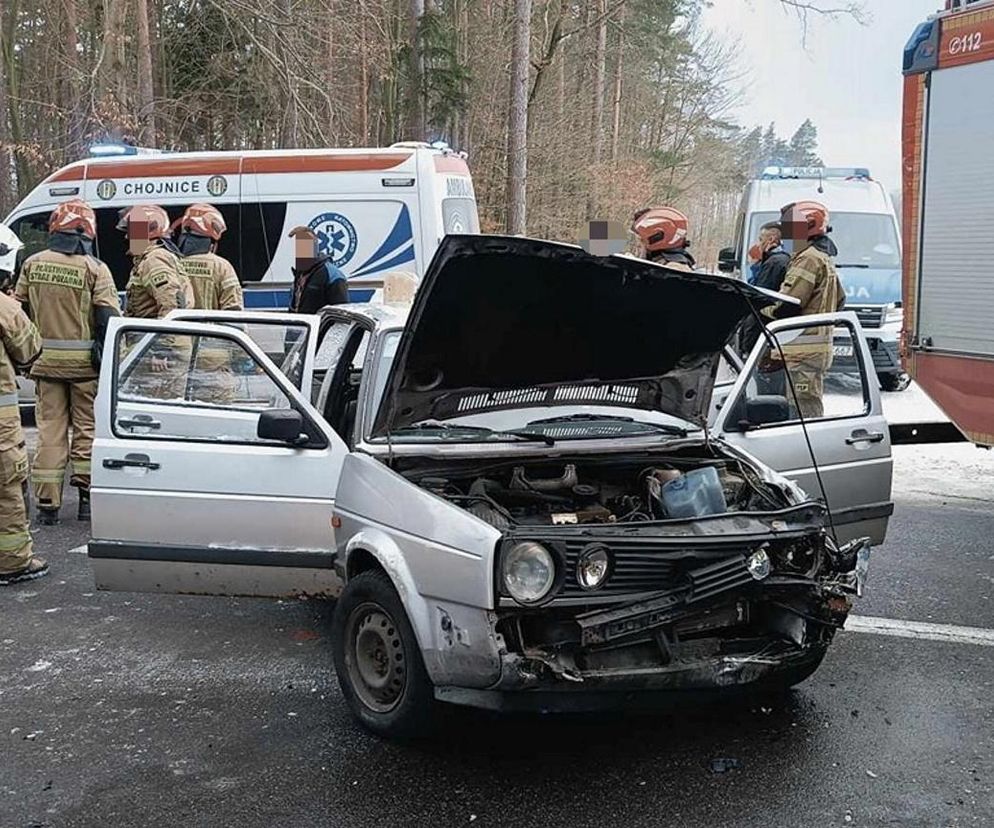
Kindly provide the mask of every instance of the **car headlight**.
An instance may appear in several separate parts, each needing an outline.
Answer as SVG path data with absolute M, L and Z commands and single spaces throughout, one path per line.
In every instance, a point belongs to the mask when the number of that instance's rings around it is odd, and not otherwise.
M 770 558 L 765 546 L 751 553 L 746 562 L 747 568 L 752 577 L 756 580 L 762 580 L 769 576 L 771 572 L 771 563 Z
M 610 552 L 603 546 L 591 546 L 581 552 L 577 565 L 576 574 L 577 581 L 580 587 L 585 590 L 595 590 L 602 586 L 606 581 L 610 572 L 611 564 Z
M 514 544 L 504 552 L 501 564 L 501 573 L 504 587 L 514 600 L 522 604 L 535 604 L 547 597 L 556 580 L 556 567 L 552 553 L 540 544 L 530 541 L 525 541 Z

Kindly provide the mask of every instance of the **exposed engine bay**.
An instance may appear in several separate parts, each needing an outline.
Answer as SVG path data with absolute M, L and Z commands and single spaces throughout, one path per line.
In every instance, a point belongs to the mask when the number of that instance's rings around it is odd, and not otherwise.
M 502 463 L 449 465 L 443 470 L 422 468 L 402 472 L 417 485 L 463 508 L 501 530 L 516 526 L 538 525 L 615 524 L 696 518 L 729 513 L 779 510 L 791 505 L 781 489 L 763 480 L 751 467 L 736 458 L 670 455 L 666 456 L 526 461 L 506 461 Z

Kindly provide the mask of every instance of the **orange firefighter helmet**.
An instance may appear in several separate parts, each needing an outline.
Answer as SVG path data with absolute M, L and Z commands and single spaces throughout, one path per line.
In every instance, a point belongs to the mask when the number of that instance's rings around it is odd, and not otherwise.
M 138 205 L 130 208 L 123 208 L 120 213 L 117 229 L 123 231 L 129 232 L 130 225 L 134 223 L 147 223 L 147 239 L 152 240 L 166 237 L 170 231 L 170 221 L 165 210 L 157 205 Z
M 180 220 L 179 225 L 181 230 L 192 234 L 209 238 L 218 241 L 226 230 L 226 223 L 220 211 L 212 205 L 204 203 L 197 203 L 189 206 Z
M 689 245 L 688 236 L 689 223 L 686 215 L 672 207 L 658 207 L 644 210 L 636 214 L 632 226 L 632 230 L 640 240 L 646 252 L 657 252 L 683 249 Z
M 83 199 L 72 199 L 58 205 L 51 214 L 49 221 L 49 233 L 76 231 L 80 234 L 90 239 L 94 239 L 96 235 L 96 218 L 93 210 Z
M 795 240 L 808 240 L 830 232 L 830 217 L 828 209 L 825 205 L 815 201 L 799 201 L 783 207 L 781 213 L 781 230 L 783 237 Z

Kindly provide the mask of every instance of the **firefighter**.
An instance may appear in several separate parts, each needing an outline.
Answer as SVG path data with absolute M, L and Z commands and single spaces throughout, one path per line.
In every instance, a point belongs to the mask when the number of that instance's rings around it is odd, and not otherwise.
M 344 273 L 331 262 L 330 256 L 321 253 L 316 233 L 308 227 L 297 226 L 287 234 L 295 240 L 295 265 L 292 269 L 293 275 L 293 285 L 289 310 L 294 313 L 312 314 L 317 312 L 326 305 L 349 303 L 348 284 Z
M 799 300 L 800 307 L 779 303 L 763 311 L 775 319 L 796 314 L 807 315 L 836 312 L 845 305 L 845 293 L 832 259 L 839 253 L 829 235 L 831 231 L 829 211 L 824 205 L 813 201 L 802 201 L 789 204 L 782 208 L 780 225 L 784 247 L 791 256 L 780 292 Z M 824 377 L 832 363 L 833 326 L 809 327 L 797 338 L 782 346 L 800 414 L 806 419 L 824 417 L 823 394 Z M 779 353 L 773 353 L 770 359 L 779 361 Z
M 214 310 L 243 310 L 242 288 L 233 266 L 216 253 L 217 244 L 226 229 L 226 224 L 219 210 L 211 205 L 200 203 L 188 207 L 179 223 L 178 248 L 182 256 L 181 265 L 192 286 L 195 308 Z
M 641 210 L 634 215 L 631 228 L 639 242 L 641 256 L 651 261 L 684 270 L 693 270 L 697 264 L 689 251 L 690 242 L 688 238 L 689 222 L 687 216 L 678 210 L 670 207 L 655 207 Z
M 211 310 L 243 310 L 242 288 L 233 265 L 215 252 L 219 241 L 226 228 L 226 224 L 219 210 L 210 204 L 199 203 L 189 206 L 179 221 L 178 247 L 182 256 L 180 263 L 193 288 L 195 308 Z M 195 400 L 219 403 L 228 403 L 234 400 L 237 384 L 232 368 L 232 352 L 225 340 L 214 339 L 201 344 L 190 391 Z
M 170 223 L 166 212 L 157 205 L 139 205 L 121 210 L 117 229 L 127 233 L 133 264 L 126 290 L 126 315 L 140 318 L 163 318 L 173 309 L 194 307 L 194 293 L 180 263 L 180 251 L 168 237 Z
M 42 335 L 43 352 L 30 371 L 36 383 L 36 417 L 39 441 L 31 476 L 35 491 L 39 522 L 43 525 L 58 524 L 67 460 L 71 467 L 70 485 L 79 489 L 78 520 L 89 520 L 90 458 L 94 436 L 94 410 L 99 362 L 108 319 L 121 314 L 116 289 L 109 268 L 93 256 L 93 241 L 96 234 L 96 218 L 91 206 L 78 198 L 60 204 L 50 215 L 48 248 L 26 259 L 17 282 L 16 296 Z
M 162 318 L 175 309 L 193 308 L 194 292 L 180 262 L 180 251 L 168 237 L 170 226 L 167 213 L 158 205 L 139 205 L 121 210 L 117 229 L 126 232 L 133 264 L 126 290 L 126 316 L 142 318 Z M 163 336 L 157 338 L 150 365 L 152 374 L 135 380 L 136 388 L 153 399 L 172 399 L 183 395 L 183 378 L 191 352 L 191 343 L 188 337 Z
M 14 366 L 26 366 L 38 357 L 41 350 L 41 336 L 15 299 L 0 291 L 0 587 L 48 575 L 48 563 L 34 555 L 23 485 L 28 475 L 28 461 L 24 435 L 21 426 Z

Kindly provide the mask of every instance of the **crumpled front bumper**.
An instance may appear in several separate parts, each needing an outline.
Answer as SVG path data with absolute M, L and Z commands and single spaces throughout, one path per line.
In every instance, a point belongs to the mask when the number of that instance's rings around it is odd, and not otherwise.
M 685 586 L 628 603 L 579 613 L 557 612 L 506 613 L 497 625 L 497 640 L 501 642 L 499 680 L 488 688 L 437 687 L 435 697 L 444 701 L 496 710 L 571 712 L 611 709 L 658 709 L 662 704 L 723 693 L 791 686 L 815 672 L 837 630 L 842 627 L 851 608 L 851 596 L 862 594 L 870 555 L 869 542 L 860 539 L 838 551 L 833 571 L 813 578 L 773 575 L 761 583 L 740 584 L 697 603 Z

